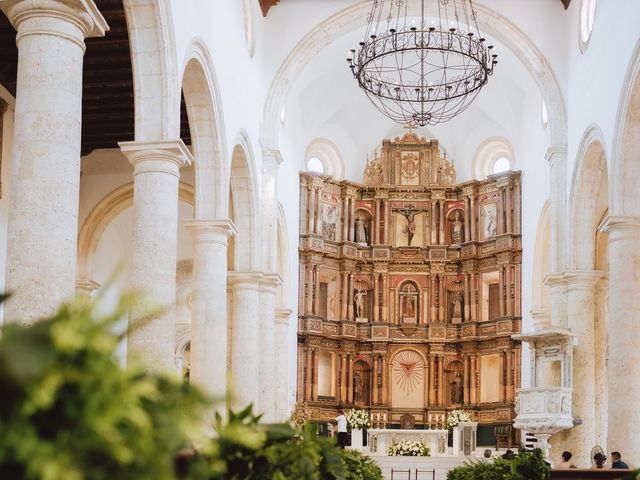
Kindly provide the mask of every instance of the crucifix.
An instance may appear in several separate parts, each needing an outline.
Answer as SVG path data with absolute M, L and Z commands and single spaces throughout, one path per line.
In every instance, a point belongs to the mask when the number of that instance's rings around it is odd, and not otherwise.
M 422 209 L 419 209 L 412 206 L 400 208 L 393 210 L 399 213 L 406 218 L 407 222 L 407 226 L 403 229 L 403 233 L 406 233 L 408 241 L 407 245 L 410 246 L 415 232 L 415 215 L 426 210 Z

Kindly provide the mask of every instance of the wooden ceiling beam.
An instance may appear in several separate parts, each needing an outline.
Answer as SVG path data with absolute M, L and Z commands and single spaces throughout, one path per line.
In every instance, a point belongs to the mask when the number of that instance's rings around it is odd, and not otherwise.
M 279 2 L 279 0 L 259 0 L 260 5 L 263 16 L 266 17 L 271 7 L 277 5 Z

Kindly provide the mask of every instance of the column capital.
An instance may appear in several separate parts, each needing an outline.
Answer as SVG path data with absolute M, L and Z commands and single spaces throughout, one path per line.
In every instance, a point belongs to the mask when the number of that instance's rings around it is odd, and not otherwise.
M 98 9 L 93 0 L 0 0 L 0 6 L 18 33 L 17 40 L 26 35 L 35 34 L 45 34 L 59 36 L 75 42 L 84 50 L 84 38 L 103 36 L 109 28 L 104 18 Z
M 100 284 L 88 278 L 78 278 L 76 281 L 76 294 L 81 297 L 90 298 L 93 291 L 100 288 Z
M 555 145 L 549 147 L 545 155 L 545 159 L 547 160 L 550 165 L 557 161 L 562 160 L 566 160 L 567 156 L 567 152 L 568 150 L 567 145 Z
M 173 174 L 179 178 L 179 168 L 193 164 L 193 156 L 181 139 L 176 140 L 142 141 L 119 142 L 120 149 L 134 167 L 133 177 L 140 173 L 148 173 L 152 172 Z
M 597 270 L 568 270 L 563 273 L 567 286 L 569 290 L 594 290 L 597 283 L 604 276 L 604 272 Z
M 275 321 L 276 325 L 288 326 L 292 312 L 292 310 L 288 308 L 275 308 Z
M 282 284 L 282 279 L 280 275 L 276 273 L 262 273 L 262 277 L 260 281 L 261 290 L 266 291 L 270 291 L 275 292 L 275 288 Z
M 277 168 L 283 163 L 283 159 L 280 150 L 276 149 L 263 149 L 262 153 L 263 169 L 268 168 Z
M 543 283 L 547 286 L 551 288 L 557 288 L 562 287 L 560 288 L 566 287 L 566 280 L 565 276 L 561 273 L 550 273 L 544 278 Z
M 613 234 L 617 237 L 640 238 L 640 217 L 632 216 L 608 215 L 598 228 L 599 231 L 612 235 Z
M 228 246 L 228 239 L 233 236 L 237 235 L 237 230 L 232 220 L 228 219 L 214 219 L 210 220 L 187 220 L 182 223 L 190 232 L 195 243 L 216 243 L 224 246 Z
M 227 273 L 227 285 L 234 287 L 248 288 L 250 289 L 259 290 L 261 281 L 263 276 L 261 272 L 256 272 L 248 271 L 244 272 L 235 271 Z

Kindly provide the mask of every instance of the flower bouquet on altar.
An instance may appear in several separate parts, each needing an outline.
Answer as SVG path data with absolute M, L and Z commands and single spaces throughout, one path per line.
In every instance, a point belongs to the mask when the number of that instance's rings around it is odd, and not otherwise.
M 388 449 L 388 454 L 391 456 L 431 456 L 430 448 L 423 443 L 418 441 L 403 440 L 392 444 Z
M 352 430 L 359 430 L 371 428 L 372 425 L 370 416 L 366 410 L 361 410 L 353 409 L 347 413 L 346 418 L 349 425 Z
M 457 409 L 452 411 L 447 414 L 446 421 L 446 425 L 448 429 L 452 429 L 456 426 L 461 422 L 470 422 L 471 420 L 470 416 L 465 411 L 461 409 Z

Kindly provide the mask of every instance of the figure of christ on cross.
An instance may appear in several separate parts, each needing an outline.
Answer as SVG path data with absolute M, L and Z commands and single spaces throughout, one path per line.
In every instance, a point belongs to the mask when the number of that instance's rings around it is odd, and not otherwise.
M 401 231 L 407 235 L 407 246 L 411 246 L 412 240 L 414 236 L 416 227 L 415 219 L 415 215 L 426 210 L 418 209 L 413 207 L 406 207 L 395 210 L 405 217 L 407 221 L 407 226 Z

